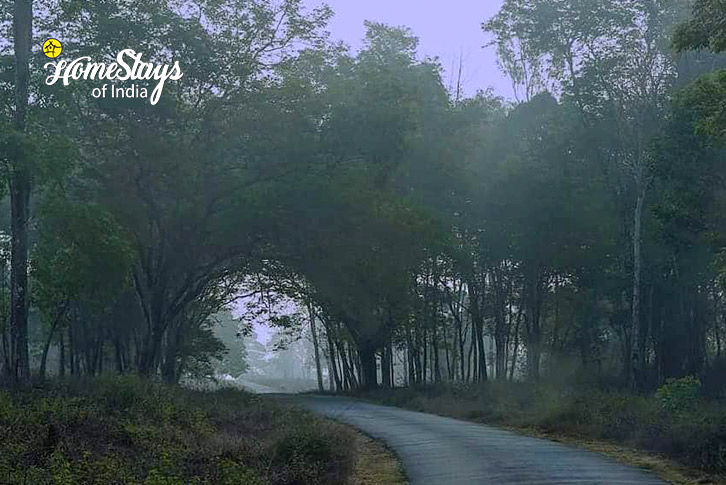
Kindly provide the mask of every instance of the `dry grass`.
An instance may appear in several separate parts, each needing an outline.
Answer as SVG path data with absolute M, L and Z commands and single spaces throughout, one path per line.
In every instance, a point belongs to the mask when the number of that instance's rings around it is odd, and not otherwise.
M 350 481 L 350 485 L 404 485 L 408 483 L 399 461 L 393 452 L 388 449 L 380 442 L 373 439 L 356 431 L 357 440 L 356 441 L 357 459 L 353 474 Z
M 576 437 L 554 432 L 531 428 L 500 426 L 501 428 L 526 435 L 558 442 L 571 446 L 582 448 L 611 457 L 622 463 L 646 470 L 656 475 L 669 483 L 677 485 L 721 485 L 726 484 L 726 478 L 717 475 L 709 474 L 693 467 L 684 466 L 661 454 L 646 452 L 642 450 L 599 440 L 583 437 Z

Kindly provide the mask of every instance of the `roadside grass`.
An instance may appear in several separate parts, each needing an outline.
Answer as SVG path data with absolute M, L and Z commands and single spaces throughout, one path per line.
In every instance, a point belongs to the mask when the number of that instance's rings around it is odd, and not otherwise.
M 589 388 L 569 388 L 546 384 L 504 383 L 491 382 L 479 385 L 450 385 L 375 391 L 357 394 L 358 396 L 379 403 L 494 425 L 527 434 L 587 448 L 610 456 L 627 463 L 650 470 L 672 483 L 684 484 L 707 483 L 726 483 L 726 402 L 685 399 L 664 402 L 661 396 L 636 396 L 616 391 L 606 391 Z
M 356 464 L 350 482 L 351 485 L 407 485 L 408 481 L 404 473 L 400 463 L 394 453 L 388 449 L 381 443 L 361 433 L 356 432 L 357 438 L 356 454 L 357 458 Z
M 0 482 L 10 484 L 137 484 L 160 485 L 195 484 L 339 484 L 349 482 L 356 467 L 355 447 L 350 446 L 357 438 L 355 433 L 345 426 L 318 418 L 297 408 L 232 389 L 203 392 L 167 386 L 132 377 L 104 377 L 94 380 L 58 382 L 25 391 L 0 390 Z

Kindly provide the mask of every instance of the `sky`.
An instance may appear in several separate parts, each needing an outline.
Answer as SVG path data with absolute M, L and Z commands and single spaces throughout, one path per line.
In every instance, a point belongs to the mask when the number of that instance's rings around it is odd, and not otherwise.
M 325 3 L 331 7 L 335 14 L 329 26 L 332 39 L 343 41 L 355 49 L 360 47 L 365 34 L 364 20 L 372 20 L 394 26 L 408 26 L 420 40 L 419 52 L 421 56 L 438 57 L 445 70 L 444 81 L 446 85 L 455 84 L 459 58 L 463 60 L 464 72 L 462 79 L 465 93 L 472 96 L 478 90 L 492 86 L 496 94 L 509 98 L 513 97 L 511 83 L 500 73 L 496 63 L 496 56 L 494 47 L 483 48 L 490 39 L 481 30 L 481 24 L 496 14 L 504 0 L 306 0 L 307 7 L 313 8 Z

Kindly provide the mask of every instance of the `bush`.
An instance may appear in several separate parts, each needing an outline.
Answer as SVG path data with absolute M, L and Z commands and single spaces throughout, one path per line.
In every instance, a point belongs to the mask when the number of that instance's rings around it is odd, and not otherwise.
M 681 413 L 693 411 L 700 397 L 701 389 L 701 384 L 699 379 L 693 375 L 678 379 L 668 379 L 666 383 L 657 390 L 656 395 L 663 407 L 672 412 Z

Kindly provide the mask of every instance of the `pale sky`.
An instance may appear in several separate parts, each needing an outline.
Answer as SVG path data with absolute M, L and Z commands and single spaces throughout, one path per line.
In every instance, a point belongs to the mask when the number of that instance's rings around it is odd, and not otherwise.
M 496 14 L 503 0 L 305 0 L 308 7 L 315 7 L 325 3 L 336 13 L 329 26 L 333 40 L 342 40 L 355 49 L 359 48 L 365 33 L 363 21 L 372 20 L 394 26 L 408 26 L 420 40 L 419 52 L 423 56 L 438 57 L 446 71 L 444 82 L 448 86 L 453 79 L 455 83 L 459 57 L 463 58 L 465 93 L 469 95 L 492 85 L 496 94 L 509 98 L 513 97 L 511 83 L 500 73 L 496 63 L 494 48 L 484 46 L 489 40 L 481 29 L 481 24 Z

